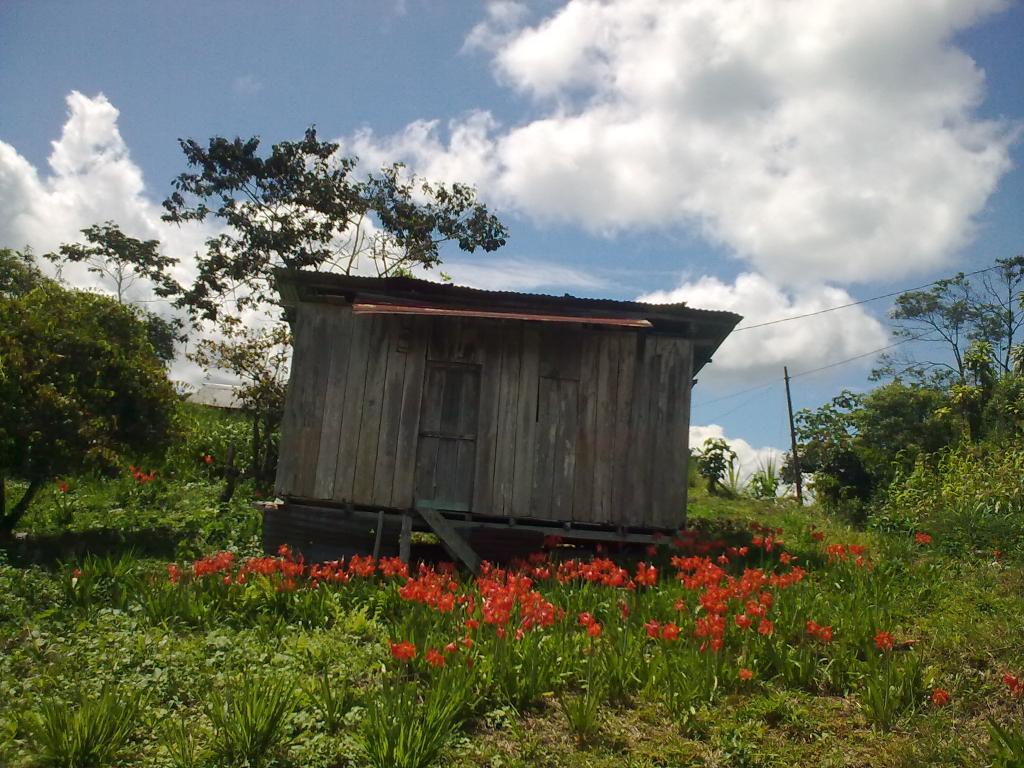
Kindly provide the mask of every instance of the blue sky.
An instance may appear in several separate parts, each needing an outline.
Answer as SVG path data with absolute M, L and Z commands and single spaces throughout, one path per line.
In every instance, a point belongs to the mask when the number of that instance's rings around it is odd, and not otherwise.
M 1022 148 L 1017 134 L 1024 119 L 1024 9 L 994 0 L 763 4 L 748 0 L 443 3 L 410 1 L 389 3 L 9 2 L 0 9 L 0 245 L 49 250 L 92 222 L 112 217 L 137 236 L 158 237 L 183 260 L 200 245 L 203 233 L 173 232 L 159 222 L 159 204 L 183 166 L 177 138 L 259 134 L 268 142 L 299 137 L 310 123 L 372 165 L 400 159 L 428 177 L 472 181 L 513 232 L 507 248 L 487 257 L 449 253 L 448 269 L 459 282 L 521 290 L 626 298 L 644 295 L 743 313 L 751 324 L 906 288 L 1024 251 Z M 735 336 L 700 378 L 692 421 L 756 447 L 787 446 L 784 394 L 780 383 L 736 397 L 726 396 L 780 379 L 782 364 L 799 373 L 889 344 L 885 301 Z M 796 407 L 817 406 L 842 387 L 866 388 L 871 357 L 794 381 Z

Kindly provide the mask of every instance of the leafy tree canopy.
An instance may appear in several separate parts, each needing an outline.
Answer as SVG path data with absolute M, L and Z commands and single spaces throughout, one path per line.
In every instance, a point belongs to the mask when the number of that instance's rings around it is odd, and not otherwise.
M 125 303 L 126 293 L 140 278 L 149 281 L 157 295 L 165 298 L 177 295 L 182 289 L 170 274 L 178 259 L 161 254 L 159 241 L 154 239 L 144 241 L 127 235 L 112 220 L 101 224 L 96 224 L 81 230 L 86 243 L 63 244 L 57 253 L 46 254 L 47 258 L 58 263 L 85 263 L 89 271 L 111 282 L 118 303 Z
M 952 278 L 938 281 L 926 289 L 904 292 L 896 300 L 890 317 L 896 322 L 895 335 L 908 340 L 937 343 L 941 355 L 928 360 L 885 358 L 873 377 L 905 377 L 919 381 L 930 379 L 941 382 L 956 381 L 967 382 L 972 372 L 969 350 L 983 343 L 986 357 L 997 376 L 1012 372 L 1021 354 L 1021 332 L 1024 327 L 1024 255 L 996 260 L 994 268 L 970 277 L 961 272 Z M 975 359 L 973 363 L 975 371 L 979 362 Z
M 176 395 L 148 339 L 146 326 L 133 309 L 98 294 L 66 290 L 49 281 L 18 297 L 0 296 L 0 487 L 0 532 L 11 531 L 41 485 L 53 477 L 90 468 L 107 469 L 120 463 L 124 454 L 154 452 L 167 442 Z M 5 476 L 17 476 L 30 482 L 22 498 L 8 511 L 3 492 Z
M 38 268 L 30 251 L 18 252 L 10 249 L 2 248 L 0 252 L 0 297 L 15 297 L 20 296 L 45 283 L 50 282 Z
M 399 274 L 413 265 L 432 267 L 440 263 L 439 245 L 452 240 L 464 251 L 493 251 L 506 243 L 507 229 L 477 199 L 473 188 L 464 184 L 436 184 L 406 176 L 398 163 L 362 179 L 355 178 L 356 158 L 339 156 L 339 145 L 318 140 L 315 128 L 310 127 L 301 141 L 275 143 L 267 156 L 260 153 L 260 139 L 213 137 L 205 147 L 192 139 L 179 141 L 190 169 L 174 180 L 174 191 L 164 203 L 166 220 L 174 222 L 203 221 L 212 216 L 227 225 L 224 232 L 208 240 L 206 252 L 198 256 L 198 277 L 180 302 L 205 319 L 217 318 L 222 300 L 231 299 L 238 310 L 274 300 L 272 274 L 274 268 L 352 271 L 364 260 L 372 264 L 379 275 Z

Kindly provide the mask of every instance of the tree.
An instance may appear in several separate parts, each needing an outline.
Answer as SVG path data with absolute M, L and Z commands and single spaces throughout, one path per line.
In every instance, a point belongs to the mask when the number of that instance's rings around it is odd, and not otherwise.
M 240 403 L 252 422 L 251 472 L 259 482 L 269 482 L 272 478 L 277 456 L 275 433 L 282 417 L 289 370 L 289 351 L 291 336 L 287 325 L 280 323 L 257 329 L 249 328 L 234 318 L 226 317 L 220 323 L 221 339 L 202 339 L 190 358 L 208 370 L 215 368 L 232 373 L 242 384 L 237 391 Z
M 46 254 L 47 258 L 58 263 L 84 263 L 89 271 L 112 282 L 117 303 L 125 303 L 126 294 L 135 283 L 142 279 L 150 281 L 157 296 L 166 298 L 180 294 L 181 288 L 170 273 L 179 260 L 162 254 L 158 240 L 140 240 L 126 235 L 114 221 L 108 221 L 102 224 L 96 224 L 81 230 L 87 244 L 62 244 L 57 253 Z
M 967 356 L 972 344 L 984 342 L 993 369 L 1001 376 L 1011 372 L 1020 353 L 1020 335 L 1024 322 L 1024 256 L 996 260 L 993 268 L 972 279 L 963 273 L 936 282 L 926 289 L 906 292 L 898 296 L 890 315 L 897 324 L 893 334 L 907 340 L 938 343 L 949 357 L 919 361 L 915 359 L 897 360 L 892 357 L 883 357 L 883 366 L 874 372 L 875 378 L 908 376 L 920 382 L 932 375 L 933 380 L 967 382 L 970 373 Z
M 15 297 L 23 295 L 34 288 L 51 281 L 43 275 L 36 265 L 31 251 L 19 252 L 9 249 L 0 249 L 0 297 Z
M 194 140 L 179 140 L 190 170 L 174 180 L 174 192 L 164 201 L 167 222 L 203 221 L 212 215 L 227 228 L 207 241 L 207 251 L 197 257 L 198 277 L 180 303 L 205 319 L 217 319 L 223 300 L 232 299 L 236 310 L 275 302 L 272 278 L 274 268 L 351 272 L 366 260 L 382 275 L 400 274 L 414 264 L 430 268 L 440 263 L 439 245 L 452 240 L 464 251 L 495 250 L 506 242 L 507 230 L 478 200 L 472 187 L 457 183 L 448 186 L 405 177 L 399 163 L 361 180 L 355 178 L 357 158 L 339 156 L 337 144 L 320 141 L 311 126 L 301 141 L 275 143 L 267 156 L 260 156 L 260 138 L 211 138 L 205 148 Z
M 709 493 L 715 494 L 719 493 L 724 479 L 729 470 L 733 467 L 737 457 L 733 450 L 723 438 L 706 438 L 697 456 L 699 473 L 707 480 Z
M 84 263 L 89 271 L 111 282 L 116 302 L 125 305 L 128 291 L 140 280 L 148 281 L 158 297 L 169 298 L 180 294 L 183 290 L 170 273 L 179 260 L 161 254 L 159 240 L 141 240 L 125 235 L 116 223 L 109 221 L 81 229 L 87 244 L 62 244 L 56 253 L 45 254 L 46 258 L 60 265 L 71 263 Z M 184 341 L 182 322 L 177 319 L 166 319 L 151 311 L 140 307 L 139 311 L 147 326 L 147 334 L 160 359 L 166 364 L 174 360 L 176 343 Z
M 910 472 L 919 456 L 936 452 L 958 439 L 961 431 L 949 408 L 949 393 L 943 389 L 918 383 L 910 384 L 894 381 L 863 395 L 844 390 L 830 402 L 815 410 L 801 410 L 795 416 L 802 472 L 814 472 L 814 491 L 826 507 L 846 515 L 855 522 L 863 522 L 869 502 L 901 472 Z
M 43 484 L 59 475 L 90 468 L 107 469 L 118 465 L 125 453 L 153 453 L 167 442 L 176 395 L 147 337 L 146 326 L 133 309 L 102 295 L 67 290 L 49 281 L 20 296 L 0 296 L 0 474 L 0 533 L 9 535 Z M 7 476 L 27 480 L 27 489 L 8 511 L 4 490 Z

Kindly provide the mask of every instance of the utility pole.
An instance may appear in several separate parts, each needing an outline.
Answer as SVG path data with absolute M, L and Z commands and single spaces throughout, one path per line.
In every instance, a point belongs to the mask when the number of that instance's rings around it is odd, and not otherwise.
M 788 367 L 784 365 L 784 373 L 791 441 L 792 453 L 792 465 L 795 477 L 796 495 L 799 504 L 803 506 L 802 483 L 802 475 L 796 437 L 790 388 L 790 378 L 788 374 Z

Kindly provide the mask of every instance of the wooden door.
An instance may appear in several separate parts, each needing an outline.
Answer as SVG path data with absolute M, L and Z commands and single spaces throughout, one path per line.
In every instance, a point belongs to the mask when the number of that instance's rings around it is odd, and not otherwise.
M 445 362 L 428 362 L 423 391 L 417 453 L 415 503 L 417 507 L 457 511 L 471 511 L 477 442 L 480 383 L 480 365 Z

